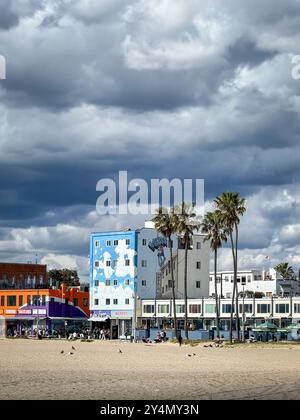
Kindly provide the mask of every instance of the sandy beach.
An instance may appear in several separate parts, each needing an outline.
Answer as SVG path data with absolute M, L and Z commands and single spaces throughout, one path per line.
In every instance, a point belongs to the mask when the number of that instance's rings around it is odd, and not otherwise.
M 201 345 L 193 348 L 187 346 L 179 347 L 170 343 L 153 345 L 110 342 L 72 343 L 64 341 L 0 340 L 0 399 L 93 399 L 97 400 L 110 399 L 175 399 L 179 400 L 194 399 L 300 399 L 300 346 L 282 345 L 272 347 L 261 347 L 205 348 Z M 73 344 L 76 348 L 73 355 L 68 354 Z M 188 357 L 185 355 L 193 353 L 197 356 Z

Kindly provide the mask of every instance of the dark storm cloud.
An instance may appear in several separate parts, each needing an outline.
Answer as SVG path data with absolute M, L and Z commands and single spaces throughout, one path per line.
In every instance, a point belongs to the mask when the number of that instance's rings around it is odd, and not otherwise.
M 300 9 L 298 0 L 241 2 L 236 0 L 226 2 L 197 1 L 146 1 L 94 0 L 5 2 L 0 3 L 0 53 L 6 56 L 8 64 L 7 80 L 0 82 L 0 232 L 0 255 L 9 255 L 12 249 L 25 256 L 40 248 L 46 261 L 55 261 L 55 255 L 82 256 L 88 253 L 88 237 L 90 230 L 118 226 L 119 221 L 99 219 L 93 213 L 97 197 L 96 182 L 103 177 L 116 177 L 119 170 L 128 170 L 130 178 L 204 178 L 206 182 L 206 198 L 210 199 L 227 189 L 239 191 L 249 199 L 247 223 L 243 224 L 242 245 L 258 255 L 266 253 L 268 248 L 279 257 L 285 255 L 282 250 L 272 248 L 280 238 L 287 244 L 294 245 L 297 220 L 295 213 L 300 192 L 293 187 L 299 184 L 299 144 L 300 126 L 299 111 L 300 83 L 291 78 L 291 55 L 296 54 L 300 44 Z M 285 199 L 289 207 L 281 205 Z
M 19 20 L 18 16 L 14 13 L 12 11 L 10 8 L 11 4 L 11 0 L 2 0 L 0 4 L 0 30 L 2 29 L 6 30 L 18 24 Z

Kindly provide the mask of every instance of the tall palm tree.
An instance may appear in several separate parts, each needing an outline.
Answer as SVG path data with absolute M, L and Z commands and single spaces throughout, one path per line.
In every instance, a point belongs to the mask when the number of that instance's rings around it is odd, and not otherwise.
M 284 280 L 291 280 L 295 278 L 295 273 L 292 267 L 286 262 L 287 263 L 281 263 L 274 267 L 274 268 L 281 276 Z
M 185 250 L 184 280 L 184 291 L 185 313 L 185 320 L 184 324 L 185 334 L 185 338 L 188 339 L 188 289 L 187 285 L 188 263 L 188 250 L 191 244 L 195 229 L 198 231 L 201 225 L 200 221 L 195 212 L 194 206 L 183 202 L 182 204 L 175 207 L 175 212 L 177 216 L 177 223 L 176 230 L 179 235 L 179 238 Z
M 220 323 L 220 317 L 218 297 L 217 284 L 217 270 L 218 250 L 222 245 L 223 240 L 225 243 L 227 240 L 226 230 L 224 229 L 224 225 L 219 211 L 215 210 L 217 211 L 212 212 L 208 212 L 205 216 L 203 221 L 201 225 L 202 227 L 202 232 L 206 234 L 204 241 L 210 241 L 210 247 L 214 254 L 214 280 L 215 290 L 216 312 L 216 321 L 217 335 L 220 336 L 220 329 L 219 331 Z
M 230 238 L 232 252 L 234 273 L 234 277 L 232 299 L 230 323 L 230 340 L 232 343 L 233 315 L 234 305 L 235 303 L 236 321 L 236 325 L 237 339 L 240 340 L 239 310 L 238 305 L 237 270 L 238 272 L 238 259 L 239 225 L 241 216 L 243 216 L 246 211 L 245 203 L 245 199 L 241 197 L 239 193 L 229 192 L 225 192 L 215 199 L 216 205 L 225 228 Z
M 170 253 L 171 273 L 172 289 L 173 311 L 174 328 L 175 338 L 178 338 L 177 329 L 176 304 L 175 284 L 174 275 L 173 259 L 172 242 L 172 237 L 176 232 L 178 222 L 177 217 L 173 209 L 170 211 L 163 207 L 160 207 L 156 212 L 156 216 L 151 220 L 154 222 L 156 230 L 162 234 L 168 241 L 168 244 Z

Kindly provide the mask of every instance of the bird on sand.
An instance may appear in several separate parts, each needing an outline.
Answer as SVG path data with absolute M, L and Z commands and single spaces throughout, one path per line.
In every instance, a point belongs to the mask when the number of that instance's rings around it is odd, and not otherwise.
M 71 355 L 75 354 L 72 352 L 67 353 L 70 355 Z
M 119 349 L 119 353 L 122 354 L 123 353 L 121 349 Z
M 63 354 L 64 352 L 64 350 L 60 350 L 62 351 L 59 353 Z
M 72 346 L 72 350 L 76 350 L 74 346 Z

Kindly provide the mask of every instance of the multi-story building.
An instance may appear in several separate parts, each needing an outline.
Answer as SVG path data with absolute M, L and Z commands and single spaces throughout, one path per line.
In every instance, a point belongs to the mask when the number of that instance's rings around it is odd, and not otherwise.
M 47 330 L 50 332 L 54 329 L 58 331 L 60 330 L 64 333 L 66 328 L 77 329 L 88 321 L 90 313 L 89 310 L 89 292 L 86 290 L 82 291 L 79 287 L 73 287 L 69 288 L 63 283 L 60 288 L 44 289 L 20 289 L 0 290 L 0 335 L 8 335 L 16 331 L 21 335 L 23 330 L 32 332 L 36 328 Z
M 300 297 L 291 297 L 254 298 L 239 298 L 239 314 L 241 325 L 241 329 L 250 332 L 254 331 L 257 326 L 263 323 L 270 323 L 277 327 L 276 332 L 280 337 L 287 337 L 289 330 L 289 326 L 295 327 L 293 333 L 295 339 L 300 340 Z M 156 339 L 157 329 L 164 329 L 171 337 L 173 325 L 173 306 L 170 299 L 148 299 L 141 301 L 140 314 L 138 318 L 138 327 L 142 332 L 147 329 L 151 329 L 151 337 Z M 216 303 L 214 298 L 204 298 L 202 299 L 188 299 L 188 321 L 190 330 L 188 335 L 192 339 L 207 339 L 212 336 L 208 331 L 212 332 L 216 325 Z M 220 325 L 221 333 L 227 339 L 229 334 L 231 307 L 231 299 L 219 299 L 218 302 L 220 317 Z M 183 298 L 176 301 L 177 328 L 184 329 L 185 304 Z M 233 309 L 235 311 L 235 305 Z
M 209 242 L 205 242 L 204 239 L 205 235 L 195 234 L 188 250 L 187 273 L 187 293 L 188 297 L 199 298 L 209 296 L 209 287 L 208 283 L 209 271 L 209 255 L 210 251 Z M 184 298 L 184 281 L 185 259 L 185 250 L 183 245 L 178 240 L 177 248 L 173 256 L 173 269 L 175 285 L 176 298 Z M 169 257 L 162 267 L 158 282 L 159 286 L 157 296 L 159 298 L 172 298 L 171 262 Z
M 136 230 L 128 230 L 113 232 L 92 233 L 90 243 L 90 299 L 91 321 L 94 322 L 110 324 L 111 335 L 115 338 L 126 333 L 131 333 L 134 310 L 138 300 L 156 297 L 156 274 L 160 270 L 160 266 L 168 254 L 166 241 L 157 234 L 152 224 L 146 223 L 144 228 Z
M 30 263 L 26 264 L 22 263 L 0 263 L 0 289 L 15 289 L 38 288 L 43 288 L 48 287 L 47 280 L 47 265 L 34 264 Z
M 272 268 L 266 271 L 254 270 L 246 270 L 238 271 L 237 281 L 239 294 L 244 290 L 245 292 L 260 293 L 266 297 L 279 296 L 300 295 L 300 284 L 298 280 L 283 280 L 279 273 L 278 273 Z M 217 274 L 217 292 L 219 296 L 223 296 L 225 298 L 231 298 L 232 294 L 234 274 L 233 271 L 219 271 Z M 209 296 L 215 296 L 215 289 L 214 272 L 210 272 L 209 291 Z
M 157 298 L 163 295 L 169 297 L 171 292 L 170 283 L 170 264 L 168 244 L 167 240 L 156 231 L 152 222 L 146 222 L 145 227 L 134 231 L 128 230 L 113 232 L 92 233 L 90 244 L 90 299 L 91 321 L 100 323 L 111 329 L 112 338 L 132 331 L 132 321 L 138 313 L 140 300 Z M 188 293 L 190 297 L 208 296 L 209 260 L 209 244 L 203 241 L 203 235 L 195 235 L 188 251 Z M 177 295 L 182 298 L 184 291 L 184 251 L 176 236 L 172 236 L 172 244 L 174 255 L 174 267 Z

